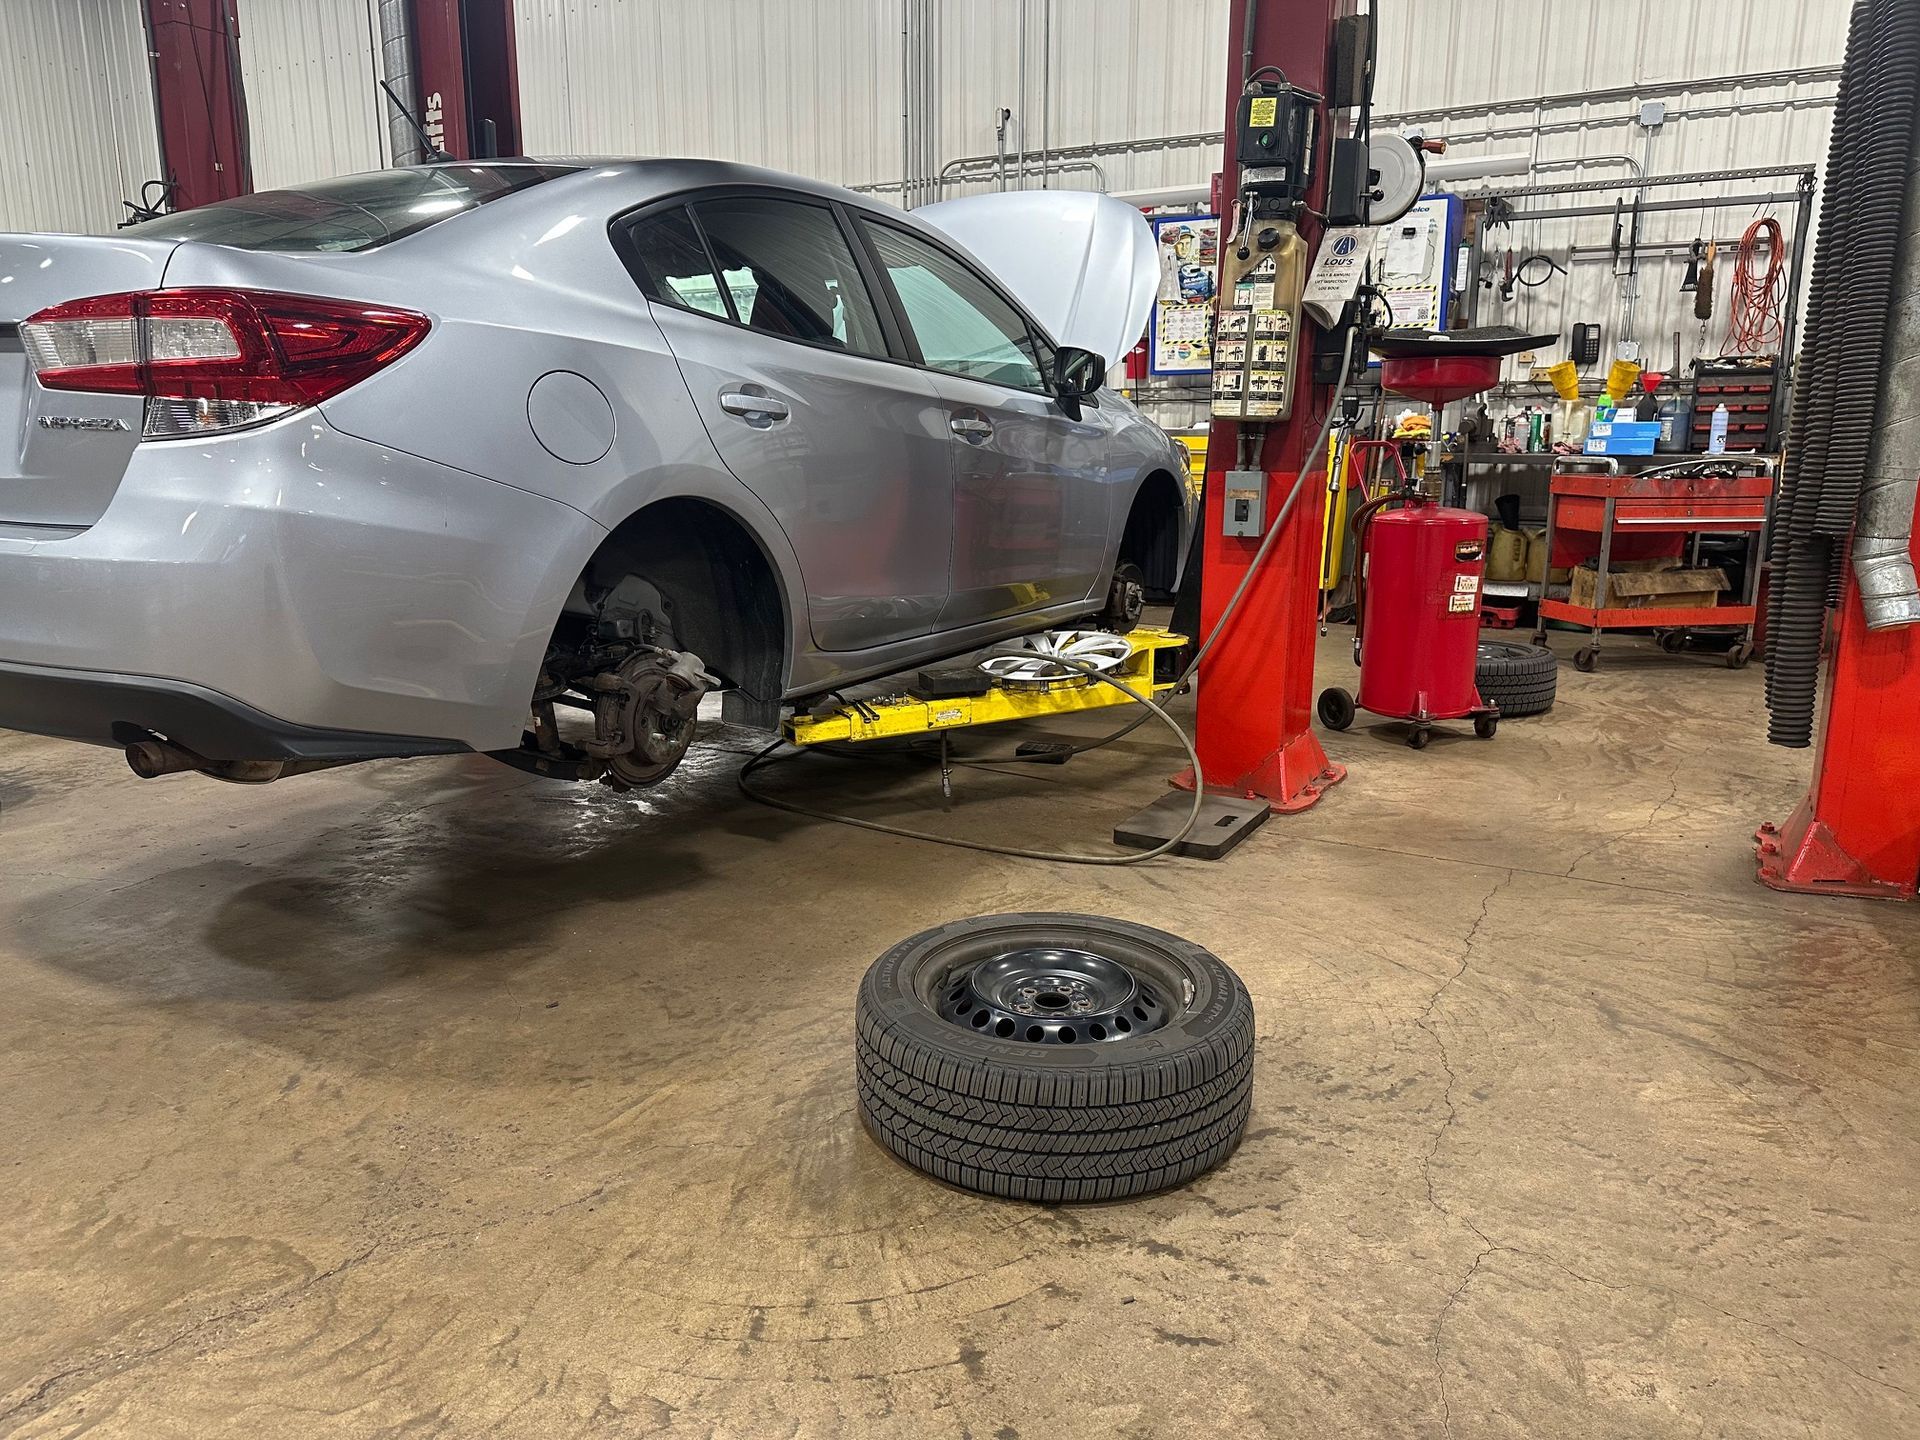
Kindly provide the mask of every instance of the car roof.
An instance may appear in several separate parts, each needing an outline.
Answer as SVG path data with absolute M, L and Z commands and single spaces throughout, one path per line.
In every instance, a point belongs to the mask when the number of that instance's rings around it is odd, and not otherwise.
M 502 157 L 497 159 L 436 161 L 420 168 L 489 166 L 506 167 L 541 165 L 574 167 L 583 172 L 621 173 L 666 195 L 682 189 L 727 185 L 766 185 L 835 200 L 888 217 L 898 217 L 907 213 L 851 189 L 796 174 L 737 162 L 696 157 L 567 155 Z
M 683 192 L 723 186 L 763 186 L 834 201 L 926 237 L 929 241 L 964 258 L 974 268 L 991 279 L 996 289 L 1051 343 L 1057 343 L 1051 332 L 988 265 L 944 229 L 869 195 L 799 175 L 731 161 L 691 157 L 619 157 L 560 155 L 430 162 L 425 168 L 489 166 L 507 167 L 544 165 L 574 167 L 575 171 L 480 208 L 474 217 L 503 223 L 515 205 L 554 199 L 569 187 L 613 184 L 624 192 L 616 202 L 622 210 L 667 200 Z

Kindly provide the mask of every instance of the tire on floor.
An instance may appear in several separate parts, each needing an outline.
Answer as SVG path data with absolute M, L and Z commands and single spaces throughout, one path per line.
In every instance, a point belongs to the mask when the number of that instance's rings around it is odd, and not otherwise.
M 1205 949 L 1151 927 L 1086 914 L 1028 913 L 975 917 L 921 933 L 888 950 L 866 973 L 856 1000 L 856 1084 L 862 1121 L 874 1138 L 902 1160 L 958 1187 L 1006 1198 L 1052 1203 L 1121 1199 L 1177 1185 L 1223 1162 L 1241 1140 L 1250 1108 L 1254 1039 L 1253 1004 L 1238 976 Z
M 1553 708 L 1557 687 L 1557 657 L 1545 647 L 1516 642 L 1482 640 L 1479 644 L 1475 671 L 1476 685 L 1482 701 L 1497 706 L 1503 719 L 1543 713 Z

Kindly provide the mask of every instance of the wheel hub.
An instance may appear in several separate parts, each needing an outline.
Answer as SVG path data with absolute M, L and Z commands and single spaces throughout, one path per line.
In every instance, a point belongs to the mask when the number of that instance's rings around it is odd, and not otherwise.
M 938 1005 L 938 1013 L 950 1023 L 1006 1039 L 1039 1044 L 1065 1044 L 1115 1041 L 1165 1026 L 1170 1017 L 1167 999 L 1155 985 L 1119 961 L 1084 950 L 1060 947 L 1029 947 L 990 957 L 947 976 Z

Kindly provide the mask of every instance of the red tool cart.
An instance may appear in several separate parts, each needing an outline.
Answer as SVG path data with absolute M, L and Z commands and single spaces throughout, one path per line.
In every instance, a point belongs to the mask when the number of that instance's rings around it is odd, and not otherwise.
M 1597 666 L 1602 633 L 1608 630 L 1655 630 L 1664 650 L 1679 651 L 1692 631 L 1736 632 L 1738 638 L 1725 655 L 1730 668 L 1740 668 L 1750 659 L 1774 478 L 1773 456 L 1729 455 L 1699 457 L 1626 475 L 1614 457 L 1566 456 L 1557 460 L 1549 485 L 1546 543 L 1550 569 L 1571 567 L 1590 557 L 1598 562 L 1593 606 L 1576 606 L 1569 600 L 1541 599 L 1536 643 L 1545 643 L 1545 621 L 1558 619 L 1590 629 L 1592 638 L 1574 657 L 1577 669 L 1590 672 Z M 1701 536 L 1743 534 L 1751 537 L 1738 601 L 1704 606 L 1636 607 L 1608 606 L 1610 568 L 1621 562 L 1698 553 Z

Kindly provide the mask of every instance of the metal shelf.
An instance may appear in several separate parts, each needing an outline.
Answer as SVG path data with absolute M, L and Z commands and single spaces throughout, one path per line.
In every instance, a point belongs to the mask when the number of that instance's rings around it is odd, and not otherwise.
M 1761 458 L 1777 458 L 1777 452 L 1764 451 L 1730 450 L 1717 457 L 1703 452 L 1660 453 L 1645 455 L 1591 456 L 1550 452 L 1504 452 L 1475 450 L 1445 458 L 1476 464 L 1552 465 L 1556 461 L 1567 459 L 1597 460 L 1610 458 L 1628 464 L 1676 464 L 1713 459 Z

